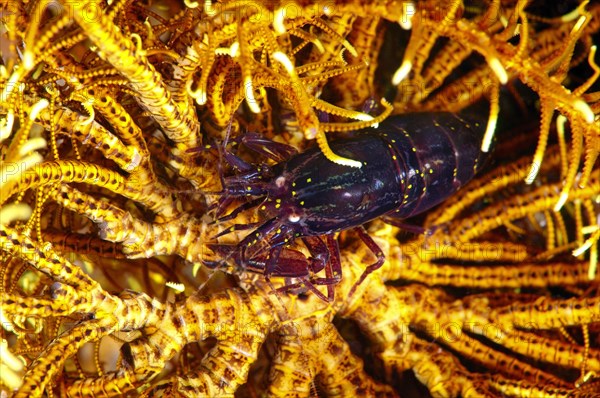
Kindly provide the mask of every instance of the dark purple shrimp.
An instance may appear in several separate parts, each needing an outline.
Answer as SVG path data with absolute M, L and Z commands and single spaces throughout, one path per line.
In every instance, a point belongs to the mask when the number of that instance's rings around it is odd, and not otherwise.
M 390 117 L 377 128 L 356 134 L 351 138 L 331 142 L 330 145 L 335 154 L 362 162 L 360 169 L 332 163 L 315 147 L 270 167 L 248 167 L 245 163 L 243 173 L 224 179 L 224 201 L 249 196 L 255 198 L 222 219 L 231 219 L 241 211 L 258 206 L 268 220 L 241 241 L 233 250 L 233 256 L 241 267 L 270 276 L 294 278 L 301 282 L 286 286 L 283 290 L 301 286 L 307 287 L 326 300 L 333 300 L 333 286 L 341 279 L 341 267 L 335 233 L 347 229 L 356 228 L 361 238 L 377 258 L 377 262 L 368 267 L 350 293 L 372 272 L 383 264 L 384 257 L 380 249 L 361 226 L 374 219 L 383 216 L 394 222 L 422 213 L 445 200 L 473 177 L 486 157 L 479 148 L 486 122 L 472 120 L 452 113 L 420 113 Z M 281 144 L 270 145 L 250 139 L 250 144 L 277 159 L 285 158 L 290 150 Z M 311 253 L 311 259 L 285 247 L 296 238 L 301 238 Z M 328 297 L 323 296 L 313 285 L 327 285 Z M 314 274 L 325 269 L 326 278 L 315 278 Z M 238 225 L 231 230 L 244 228 Z

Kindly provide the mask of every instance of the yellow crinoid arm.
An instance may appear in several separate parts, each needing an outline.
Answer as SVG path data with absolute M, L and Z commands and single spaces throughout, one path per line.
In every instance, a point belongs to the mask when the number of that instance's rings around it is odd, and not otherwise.
M 361 162 L 355 160 L 342 157 L 334 153 L 329 146 L 326 137 L 325 131 L 350 131 L 335 123 L 329 123 L 323 125 L 321 130 L 317 133 L 315 137 L 320 148 L 324 155 L 332 162 L 342 165 L 359 168 L 362 166 Z M 380 122 L 390 114 L 393 109 L 392 105 L 387 102 L 383 97 L 381 103 L 385 109 L 382 114 L 369 120 L 362 118 L 361 121 L 354 124 L 352 130 L 361 129 L 359 128 L 377 127 Z M 370 116 L 365 114 L 361 115 Z

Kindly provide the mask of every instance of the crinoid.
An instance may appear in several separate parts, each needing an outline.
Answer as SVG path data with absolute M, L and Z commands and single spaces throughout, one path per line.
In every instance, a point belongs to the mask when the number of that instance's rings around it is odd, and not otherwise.
M 360 1 L 232 2 L 38 1 L 0 1 L 0 190 L 0 388 L 3 396 L 399 396 L 468 397 L 595 397 L 600 389 L 600 300 L 597 265 L 600 230 L 600 123 L 599 68 L 596 61 L 600 5 L 586 1 L 550 7 L 547 1 L 388 1 L 373 5 Z M 483 149 L 498 141 L 483 172 L 449 200 L 410 223 L 427 233 L 408 234 L 377 219 L 365 226 L 387 261 L 357 286 L 355 282 L 376 259 L 354 231 L 342 231 L 338 237 L 343 274 L 330 303 L 303 287 L 277 291 L 291 281 L 247 272 L 214 249 L 214 244 L 236 244 L 263 219 L 260 211 L 243 211 L 220 223 L 217 213 L 243 207 L 244 197 L 214 205 L 231 170 L 223 142 L 244 162 L 269 165 L 263 158 L 233 146 L 248 132 L 304 150 L 315 143 L 332 162 L 357 166 L 329 149 L 328 138 L 376 125 L 392 114 L 470 109 L 489 114 Z M 299 244 L 288 248 L 310 259 L 309 248 Z M 212 273 L 202 264 L 210 262 L 224 265 Z

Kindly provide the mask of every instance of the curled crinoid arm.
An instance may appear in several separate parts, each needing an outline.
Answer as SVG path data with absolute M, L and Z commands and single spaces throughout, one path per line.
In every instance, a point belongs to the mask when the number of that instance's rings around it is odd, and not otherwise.
M 38 150 L 46 147 L 46 141 L 41 137 L 30 137 L 31 130 L 35 119 L 42 110 L 49 105 L 48 101 L 42 99 L 30 108 L 30 113 L 27 120 L 20 120 L 22 126 L 13 133 L 15 118 L 15 111 L 10 107 L 5 117 L 0 122 L 0 141 L 3 151 L 0 161 L 0 186 L 3 192 L 0 198 L 0 215 L 2 215 L 2 224 L 8 224 L 15 220 L 28 218 L 32 210 L 25 204 L 16 203 L 4 206 L 11 196 L 8 192 L 18 183 L 24 173 L 30 171 L 43 159 Z M 4 143 L 9 137 L 11 141 L 8 147 L 4 147 Z
M 135 191 L 128 188 L 123 184 L 124 178 L 114 171 L 103 168 L 99 168 L 94 164 L 79 161 L 63 160 L 57 160 L 39 164 L 34 167 L 25 167 L 25 170 L 15 170 L 3 180 L 5 183 L 3 191 L 7 198 L 17 191 L 23 192 L 29 188 L 33 188 L 58 182 L 84 182 L 107 187 L 113 191 L 136 196 Z M 83 122 L 83 118 L 66 108 L 58 109 L 52 114 L 45 111 L 41 105 L 38 111 L 31 113 L 29 120 L 38 116 L 40 124 L 49 127 L 55 158 L 59 157 L 56 145 L 56 134 L 68 134 L 72 137 L 99 149 L 107 158 L 113 161 L 127 171 L 133 171 L 140 163 L 140 152 L 134 147 L 125 145 L 115 136 L 99 124 L 93 121 L 88 124 Z M 161 206 L 165 215 L 169 214 L 169 202 L 164 192 L 154 190 L 143 193 L 139 192 L 139 198 L 146 197 L 146 203 L 151 207 Z M 11 159 L 15 150 L 24 136 L 23 132 L 31 128 L 33 122 L 24 124 L 16 133 L 6 159 Z M 39 143 L 46 143 L 41 137 L 36 137 L 20 150 L 28 152 L 40 147 Z M 27 165 L 35 154 L 31 154 L 29 158 L 22 159 L 22 164 Z M 140 171 L 135 177 L 141 179 L 144 174 Z M 7 162 L 5 172 L 11 172 Z M 39 105 L 47 104 L 47 100 L 42 100 Z M 19 180 L 15 180 L 10 176 L 20 176 Z M 9 113 L 8 119 L 12 118 Z M 33 146 L 37 142 L 37 147 Z M 155 205 L 150 204 L 155 201 Z
M 169 100 L 169 91 L 165 89 L 162 79 L 146 59 L 140 47 L 142 43 L 139 40 L 137 50 L 132 40 L 124 37 L 118 30 L 108 34 L 104 33 L 104 27 L 117 27 L 104 15 L 98 14 L 102 21 L 90 21 L 89 18 L 81 17 L 92 3 L 84 3 L 72 13 L 65 12 L 61 15 L 59 23 L 51 26 L 42 38 L 41 43 L 56 35 L 66 23 L 71 23 L 70 17 L 74 17 L 79 20 L 86 35 L 96 41 L 101 49 L 100 53 L 110 62 L 114 63 L 117 71 L 129 79 L 129 83 L 143 106 L 151 110 L 159 124 L 163 127 L 168 136 L 170 133 L 175 141 L 190 140 L 190 146 L 194 146 L 197 139 L 198 127 L 197 117 L 187 103 L 183 104 L 176 104 Z M 27 68 L 27 62 L 36 63 L 45 61 L 37 57 L 35 50 L 27 53 L 26 62 L 20 68 Z M 90 80 L 92 76 L 82 69 L 82 72 L 69 77 L 84 80 Z M 60 46 L 65 47 L 75 44 L 81 33 L 74 36 L 70 41 L 60 41 Z M 126 48 L 130 51 L 126 57 L 118 54 L 121 48 Z M 45 6 L 45 2 L 40 2 L 39 16 Z M 102 76 L 106 74 L 102 69 L 96 68 Z M 184 120 L 183 124 L 178 120 Z
M 598 148 L 598 133 L 600 133 L 600 128 L 598 128 L 597 123 L 593 122 L 588 126 L 583 137 L 585 141 L 584 150 L 584 163 L 582 172 L 578 182 L 578 187 L 585 187 L 593 171 L 597 159 L 600 154 L 600 148 Z M 585 82 L 575 90 L 576 94 L 583 96 L 585 92 L 589 90 L 590 86 L 595 83 L 600 75 L 600 68 L 595 61 L 596 50 L 597 48 L 594 44 L 590 49 L 588 57 L 589 66 L 593 69 L 593 75 Z M 596 111 L 594 113 L 594 120 L 597 121 L 597 114 L 600 112 Z
M 479 334 L 515 352 L 528 355 L 537 360 L 576 369 L 589 361 L 591 351 L 589 347 L 565 343 L 557 339 L 519 334 L 513 328 L 542 328 L 555 327 L 560 324 L 573 325 L 593 323 L 597 317 L 597 304 L 595 299 L 575 298 L 568 300 L 556 300 L 555 304 L 544 304 L 546 299 L 497 309 L 490 312 L 492 302 L 486 299 L 467 302 L 447 302 L 448 297 L 443 294 L 432 295 L 433 292 L 404 286 L 406 297 L 421 297 L 418 302 L 407 300 L 401 290 L 394 296 L 389 291 L 379 303 L 383 307 L 397 307 L 388 300 L 396 296 L 402 302 L 410 303 L 411 309 L 420 308 L 417 312 L 409 311 L 398 315 L 399 325 L 387 323 L 385 328 L 380 327 L 377 315 L 349 308 L 342 310 L 343 316 L 349 316 L 361 324 L 366 334 L 372 328 L 378 332 L 372 337 L 385 335 L 387 327 L 395 336 L 400 331 L 409 332 L 400 325 L 408 323 L 412 330 L 418 330 L 437 338 L 441 344 L 463 354 L 471 361 L 499 369 L 517 380 L 524 374 L 536 380 L 545 380 L 557 391 L 567 391 L 570 385 L 563 380 L 529 365 L 516 361 L 509 355 L 499 353 L 487 345 L 468 337 L 465 333 Z M 382 270 L 382 276 L 396 278 L 403 274 L 395 268 L 411 267 L 420 272 L 438 272 L 446 278 L 442 284 L 452 285 L 461 280 L 460 276 L 469 273 L 483 285 L 492 280 L 484 275 L 490 270 L 479 272 L 477 267 L 446 266 L 427 262 L 438 258 L 444 259 L 447 252 L 439 248 L 433 248 L 415 238 L 416 242 L 400 246 L 405 250 L 388 252 L 386 256 L 392 263 L 389 271 L 386 264 Z M 549 267 L 541 273 L 528 275 L 527 266 L 520 264 L 515 266 L 514 286 L 526 286 L 530 283 L 545 285 L 550 282 L 549 268 L 554 266 L 557 277 L 554 284 L 568 277 L 568 268 L 575 270 L 572 264 L 539 265 L 540 270 Z M 577 271 L 578 279 L 573 284 L 586 283 L 586 265 L 583 261 Z M 371 279 L 367 295 L 380 298 L 375 282 Z M 549 308 L 541 316 L 552 317 L 556 320 L 538 321 L 535 314 L 545 308 Z M 482 389 L 492 391 L 497 391 L 497 385 L 484 383 Z M 434 309 L 427 304 L 435 302 L 445 309 Z M 473 257 L 473 261 L 485 261 L 486 257 Z M 537 319 L 528 326 L 524 326 L 525 320 Z M 422 279 L 428 284 L 436 282 L 429 279 Z M 501 281 L 495 281 L 488 286 L 495 286 Z M 591 368 L 598 366 L 594 358 Z M 393 263 L 400 256 L 401 262 Z M 522 161 L 523 168 L 528 164 Z M 397 350 L 389 349 L 392 354 Z M 508 369 L 509 362 L 512 370 Z
M 199 262 L 203 260 L 202 254 L 211 251 L 206 248 L 205 244 L 215 233 L 207 228 L 206 224 L 200 220 L 178 218 L 168 222 L 160 223 L 151 223 L 138 219 L 122 209 L 105 201 L 100 201 L 88 195 L 68 186 L 62 186 L 56 200 L 64 207 L 87 217 L 99 225 L 99 237 L 110 242 L 119 242 L 125 255 L 129 258 L 147 258 L 160 255 L 177 254 L 191 262 Z M 182 229 L 182 225 L 188 226 Z
M 548 93 L 546 99 L 551 102 L 545 105 L 547 109 L 555 107 L 568 119 L 572 137 L 571 144 L 567 161 L 568 166 L 565 177 L 565 183 L 554 209 L 558 211 L 564 204 L 571 190 L 575 185 L 575 180 L 581 160 L 582 154 L 586 154 L 584 159 L 585 179 L 589 179 L 598 151 L 593 145 L 594 140 L 593 136 L 597 131 L 597 124 L 593 122 L 595 118 L 593 111 L 587 103 L 581 99 L 581 93 L 570 93 L 561 86 L 546 80 L 537 71 L 529 70 L 524 73 L 529 85 L 537 90 L 543 90 Z M 540 133 L 540 141 L 532 169 L 539 166 L 535 163 L 540 161 L 549 131 L 549 123 L 543 121 Z M 596 71 L 592 77 L 593 82 L 597 77 L 597 66 L 592 62 L 593 67 Z M 589 82 L 582 86 L 585 90 Z M 595 49 L 590 51 L 595 54 Z M 546 115 L 546 120 L 551 116 Z
M 571 60 L 575 50 L 575 44 L 591 32 L 598 29 L 597 23 L 589 23 L 599 11 L 596 5 L 587 10 L 585 2 L 577 10 L 576 17 L 561 20 L 562 24 L 546 27 L 542 41 L 546 47 L 534 47 L 529 60 L 527 50 L 531 44 L 528 14 L 523 11 L 526 2 L 520 1 L 510 12 L 508 25 L 501 31 L 496 30 L 480 31 L 475 19 L 458 18 L 452 24 L 434 23 L 425 30 L 430 36 L 433 30 L 435 35 L 448 37 L 451 41 L 446 45 L 450 49 L 458 43 L 470 42 L 469 49 L 474 49 L 484 55 L 499 82 L 505 82 L 508 75 L 518 77 L 540 95 L 542 112 L 540 136 L 530 175 L 532 182 L 545 150 L 551 125 L 553 109 L 557 109 L 568 118 L 572 127 L 574 144 L 569 161 L 569 174 L 560 200 L 566 199 L 567 191 L 573 188 L 581 154 L 585 153 L 584 174 L 584 185 L 592 169 L 598 152 L 591 140 L 594 135 L 592 126 L 593 114 L 588 104 L 578 98 L 596 78 L 596 73 L 578 90 L 574 91 L 573 96 L 560 85 L 552 82 L 562 82 L 572 65 Z M 475 102 L 485 94 L 489 97 L 491 104 L 490 118 L 483 147 L 484 151 L 493 133 L 498 112 L 498 88 L 490 73 L 479 67 L 446 84 L 439 86 L 452 70 L 452 64 L 436 63 L 452 51 L 442 51 L 442 56 L 436 57 L 423 72 L 411 65 L 420 58 L 407 49 L 404 63 L 395 76 L 406 76 L 411 67 L 414 75 L 406 84 L 407 90 L 400 89 L 395 105 L 401 109 L 416 109 L 422 104 L 428 109 L 447 109 L 458 110 Z M 429 36 L 415 29 L 407 48 L 427 48 Z M 439 69 L 441 64 L 444 72 L 434 75 L 440 79 L 436 93 L 423 87 L 421 82 L 426 76 L 430 81 L 433 72 Z M 516 32 L 520 36 L 518 45 L 514 47 L 504 42 Z M 595 51 L 592 45 L 589 52 L 591 68 L 597 70 L 592 60 Z M 427 24 L 432 22 L 425 12 L 421 22 Z M 579 146 L 579 137 L 586 137 L 584 146 Z M 577 121 L 580 116 L 586 120 L 585 126 Z M 486 42 L 491 45 L 486 48 L 479 45 Z M 522 23 L 516 31 L 518 20 Z M 557 41 L 553 35 L 561 36 Z M 555 206 L 560 209 L 561 201 Z M 430 55 L 429 49 L 423 54 Z
M 350 109 L 358 109 L 375 93 L 374 72 L 378 66 L 377 57 L 383 43 L 382 35 L 376 34 L 385 28 L 382 18 L 378 16 L 359 18 L 352 16 L 343 21 L 340 17 L 336 22 L 337 31 L 350 29 L 348 40 L 355 47 L 358 57 L 350 59 L 352 63 L 339 70 L 345 73 L 334 75 L 328 80 L 328 84 L 336 95 L 340 97 L 339 104 Z M 349 26 L 338 26 L 340 25 L 351 25 Z
M 162 321 L 160 327 L 145 337 L 133 341 L 122 348 L 124 361 L 138 373 L 143 374 L 151 370 L 161 369 L 169 359 L 182 349 L 185 344 L 210 338 L 217 338 L 217 343 L 202 360 L 199 370 L 190 375 L 173 378 L 172 388 L 185 396 L 196 396 L 200 394 L 221 393 L 231 393 L 244 383 L 251 365 L 256 359 L 259 348 L 268 334 L 276 328 L 280 309 L 274 307 L 275 303 L 268 297 L 255 290 L 249 294 L 233 289 L 210 296 L 203 296 L 197 293 L 187 298 L 183 307 L 172 308 Z
M 265 95 L 257 96 L 264 86 L 274 87 L 292 106 L 298 123 L 306 138 L 311 139 L 316 137 L 319 145 L 330 160 L 355 167 L 359 167 L 358 163 L 350 159 L 341 158 L 332 152 L 329 148 L 313 106 L 337 114 L 342 114 L 362 120 L 373 119 L 367 115 L 334 106 L 319 100 L 315 101 L 311 100 L 312 93 L 320 91 L 314 84 L 309 86 L 300 79 L 294 60 L 289 54 L 293 52 L 286 41 L 278 40 L 278 36 L 287 36 L 296 32 L 284 23 L 286 14 L 282 11 L 273 10 L 275 20 L 272 24 L 278 34 L 274 35 L 262 26 L 262 17 L 255 24 L 251 18 L 240 17 L 221 31 L 221 35 L 206 31 L 206 40 L 202 43 L 198 42 L 190 52 L 194 62 L 198 65 L 203 64 L 199 82 L 188 80 L 188 89 L 191 95 L 198 99 L 200 105 L 206 104 L 208 86 L 215 87 L 217 95 L 211 99 L 217 101 L 207 106 L 218 118 L 217 124 L 223 125 L 231 113 L 236 109 L 240 99 L 239 95 L 228 95 L 229 101 L 223 103 L 218 93 L 223 91 L 223 78 L 216 80 L 211 79 L 209 72 L 214 67 L 220 67 L 215 71 L 222 76 L 224 70 L 231 67 L 229 61 L 220 61 L 214 54 L 231 57 L 238 64 L 241 75 L 241 91 L 251 112 L 258 114 L 262 107 L 270 105 L 260 105 Z M 312 54 L 323 53 L 328 56 L 338 46 L 343 47 L 356 58 L 357 52 L 351 44 L 325 22 L 314 15 L 314 10 L 307 8 L 306 12 L 293 19 L 293 27 L 311 25 L 322 31 L 332 44 L 330 49 L 327 41 L 324 46 L 314 45 L 318 50 Z M 313 65 L 314 79 L 326 80 L 341 71 L 328 71 L 327 67 L 332 61 L 321 55 Z M 208 15 L 216 19 L 223 17 L 222 12 L 239 7 L 234 4 L 228 4 L 223 8 Z M 231 37 L 236 31 L 244 39 L 230 43 Z M 271 14 L 270 10 L 259 8 L 251 11 Z M 313 43 L 322 43 L 316 37 Z M 256 55 L 259 50 L 261 54 L 260 60 Z M 187 72 L 191 71 L 194 67 L 188 67 Z M 216 47 L 225 44 L 230 47 Z M 348 125 L 348 129 L 357 127 Z M 344 28 L 336 25 L 336 29 Z M 268 59 L 270 65 L 265 64 Z
M 34 164 L 39 162 L 42 158 L 40 154 L 36 151 L 46 147 L 46 141 L 41 137 L 30 137 L 33 125 L 40 112 L 50 104 L 47 100 L 43 99 L 32 105 L 29 109 L 29 115 L 26 119 L 15 115 L 14 108 L 10 107 L 7 111 L 6 115 L 0 122 L 0 143 L 10 138 L 10 144 L 4 148 L 2 162 L 2 184 L 4 185 L 14 181 L 20 171 L 16 166 L 18 161 L 23 165 L 24 169 L 29 169 Z M 15 127 L 15 116 L 20 123 L 20 127 L 13 132 L 13 127 Z M 6 200 L 5 196 L 2 200 Z
M 71 94 L 71 97 L 91 103 L 106 119 L 109 124 L 117 131 L 117 135 L 122 140 L 124 144 L 134 148 L 144 157 L 148 156 L 146 145 L 141 130 L 133 121 L 130 114 L 126 111 L 122 105 L 117 102 L 112 94 L 107 89 L 102 89 L 86 88 L 88 89 L 79 90 Z M 148 161 L 148 159 L 143 160 Z
M 322 391 L 330 396 L 346 396 L 358 393 L 381 396 L 396 396 L 392 389 L 373 380 L 366 373 L 363 368 L 363 361 L 353 355 L 348 344 L 333 325 L 322 320 L 316 315 L 290 324 L 282 328 L 276 353 L 270 369 L 269 380 L 269 393 L 275 395 L 294 393 L 298 396 L 306 396 L 311 390 L 311 384 L 315 381 Z M 304 370 L 299 373 L 298 369 Z
M 153 113 L 155 119 L 171 139 L 178 143 L 189 143 L 193 145 L 197 145 L 199 125 L 195 114 L 188 104 L 178 104 L 174 103 L 160 76 L 152 64 L 150 64 L 140 46 L 139 39 L 136 46 L 131 38 L 126 38 L 110 20 L 102 13 L 98 13 L 98 20 L 92 21 L 85 17 L 85 10 L 90 2 L 83 2 L 76 5 L 73 10 L 73 16 L 76 21 L 100 50 L 100 56 L 119 69 L 120 73 L 129 79 L 132 87 L 136 90 L 139 95 L 138 100 L 147 110 Z
M 65 360 L 75 353 L 85 342 L 97 339 L 114 331 L 142 327 L 147 321 L 151 322 L 156 311 L 160 312 L 162 305 L 145 295 L 139 295 L 127 300 L 123 300 L 104 291 L 99 284 L 89 277 L 77 266 L 64 259 L 47 245 L 42 247 L 29 238 L 9 227 L 0 226 L 0 242 L 4 251 L 25 261 L 40 271 L 50 276 L 56 281 L 51 288 L 51 299 L 38 299 L 32 298 L 28 300 L 14 296 L 2 301 L 3 317 L 11 318 L 23 314 L 36 317 L 62 316 L 79 313 L 91 313 L 95 319 L 86 320 L 66 331 L 45 348 L 39 358 L 28 365 L 28 376 L 15 396 L 39 396 L 54 376 L 61 368 Z
M 69 135 L 83 144 L 88 145 L 102 152 L 106 158 L 112 160 L 121 168 L 126 171 L 132 171 L 140 164 L 140 152 L 137 148 L 124 144 L 119 138 L 110 132 L 103 126 L 95 122 L 93 114 L 86 117 L 79 114 L 67 108 L 58 108 L 54 113 L 44 112 L 40 115 L 40 121 L 43 126 L 49 128 L 53 127 L 55 132 L 62 135 Z
M 505 83 L 507 79 L 506 72 L 499 61 L 499 57 L 491 47 L 485 48 L 480 44 L 490 41 L 489 36 L 475 28 L 490 24 L 492 20 L 483 18 L 467 21 L 459 17 L 457 13 L 462 5 L 460 1 L 454 1 L 448 7 L 447 13 L 440 14 L 436 4 L 432 10 L 428 10 L 426 4 L 421 11 L 422 15 L 416 21 L 402 64 L 395 73 L 391 83 L 399 85 L 410 73 L 414 74 L 412 81 L 416 86 L 419 94 L 408 100 L 412 102 L 424 100 L 436 87 L 440 85 L 453 69 L 474 49 L 484 55 L 489 65 L 501 83 Z M 439 59 L 434 59 L 431 65 L 423 71 L 423 66 L 430 55 L 431 50 L 437 39 L 444 36 L 451 37 L 452 41 L 447 44 L 447 49 Z M 457 44 L 466 40 L 479 43 L 474 46 L 465 46 Z M 458 41 L 454 35 L 453 31 L 462 37 Z M 472 28 L 466 24 L 474 24 Z M 490 10 L 495 6 L 491 5 Z
M 110 320 L 102 319 L 104 320 L 93 320 L 76 326 L 56 339 L 42 352 L 42 356 L 37 360 L 30 364 L 30 368 L 26 382 L 22 385 L 14 396 L 17 397 L 25 397 L 40 396 L 46 385 L 50 379 L 62 366 L 65 359 L 73 355 L 86 343 L 97 339 L 112 332 Z
M 414 22 L 412 29 L 412 33 L 415 37 L 410 42 L 405 52 L 403 61 L 401 65 L 396 71 L 392 79 L 392 84 L 396 85 L 400 84 L 409 73 L 413 70 L 416 75 L 420 74 L 423 66 L 436 40 L 440 35 L 441 31 L 446 28 L 456 19 L 459 8 L 462 5 L 460 1 L 451 1 L 444 13 L 439 13 L 439 10 L 428 10 L 426 5 L 421 11 L 423 15 Z M 440 30 L 426 29 L 425 23 L 434 23 L 439 25 Z M 441 15 L 445 16 L 439 21 L 433 19 Z
M 532 168 L 527 180 L 528 183 L 533 182 L 542 160 L 542 157 L 545 151 L 551 122 L 553 109 L 559 105 L 553 99 L 541 97 L 541 117 L 540 136 L 532 164 Z M 584 186 L 589 178 L 593 168 L 598 152 L 591 143 L 586 143 L 585 150 L 584 174 L 579 185 Z M 600 74 L 600 70 L 594 61 L 594 56 L 596 52 L 596 47 L 594 46 L 590 49 L 589 58 L 589 62 L 594 71 L 594 75 L 574 91 L 574 95 L 582 95 L 597 79 Z M 578 169 L 579 161 L 572 158 L 568 160 L 569 167 L 565 176 L 567 180 L 567 186 L 571 185 L 574 178 L 573 171 Z M 557 124 L 562 124 L 556 128 L 564 131 L 565 117 L 561 115 L 557 120 Z M 577 142 L 581 141 L 581 137 L 574 135 L 572 141 Z M 583 110 L 587 105 L 582 101 L 578 106 Z M 576 130 L 574 125 L 572 127 L 574 134 L 581 134 L 580 130 Z M 588 131 L 583 137 L 588 141 L 591 133 Z M 579 127 L 583 129 L 593 129 L 593 124 L 588 127 Z M 574 149 L 571 151 L 577 154 L 582 151 Z M 567 163 L 567 158 L 562 161 Z M 562 75 L 566 74 L 565 70 Z
M 381 353 L 389 372 L 402 372 L 410 368 L 419 382 L 426 386 L 433 396 L 467 396 L 473 394 L 478 394 L 475 396 L 492 397 L 491 393 L 479 379 L 478 375 L 470 375 L 466 369 L 448 352 L 442 350 L 438 350 L 434 344 L 412 335 L 405 337 L 404 342 L 399 342 L 394 351 Z

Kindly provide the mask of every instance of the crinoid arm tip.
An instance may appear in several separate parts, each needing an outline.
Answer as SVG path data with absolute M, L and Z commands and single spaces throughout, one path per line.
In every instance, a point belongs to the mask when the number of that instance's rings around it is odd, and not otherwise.
M 567 192 L 562 192 L 560 195 L 558 202 L 555 204 L 554 209 L 553 207 L 554 212 L 559 212 L 562 208 L 563 206 L 566 202 L 569 196 Z
M 27 154 L 36 150 L 46 148 L 47 144 L 47 141 L 42 137 L 33 137 L 25 142 L 19 149 L 19 154 L 22 156 L 28 155 Z
M 491 115 L 489 119 L 481 146 L 481 151 L 486 153 L 489 152 L 493 138 L 496 129 L 497 121 L 497 115 Z
M 408 75 L 412 67 L 412 63 L 410 61 L 404 60 L 400 67 L 397 70 L 394 74 L 392 79 L 392 83 L 393 85 L 397 85 L 405 79 Z
M 574 102 L 573 107 L 582 114 L 582 115 L 587 123 L 593 123 L 595 118 L 595 117 L 594 113 L 590 107 L 585 101 L 579 99 Z
M 489 66 L 497 77 L 500 83 L 505 85 L 508 81 L 508 75 L 505 69 L 502 64 L 498 58 L 492 58 L 488 60 L 488 64 Z
M 250 111 L 257 114 L 260 113 L 260 108 L 258 104 L 254 95 L 254 88 L 251 77 L 247 76 L 244 80 L 245 91 L 246 101 Z
M 0 224 L 5 225 L 9 224 L 14 221 L 19 220 L 28 220 L 32 214 L 32 210 L 30 206 L 26 204 L 22 203 L 11 203 L 0 208 Z

